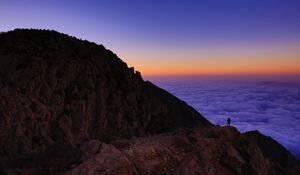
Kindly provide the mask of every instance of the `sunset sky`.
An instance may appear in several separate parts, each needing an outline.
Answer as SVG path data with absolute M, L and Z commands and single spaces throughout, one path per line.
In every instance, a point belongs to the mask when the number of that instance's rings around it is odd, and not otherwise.
M 145 75 L 169 75 L 246 74 L 300 74 L 300 0 L 200 0 L 196 1 L 190 0 L 151 0 L 147 1 L 139 0 L 102 0 L 62 1 L 54 0 L 50 1 L 32 0 L 0 0 L 0 31 L 6 31 L 18 28 L 34 28 L 51 29 L 101 44 L 114 52 L 130 66 L 134 67 Z

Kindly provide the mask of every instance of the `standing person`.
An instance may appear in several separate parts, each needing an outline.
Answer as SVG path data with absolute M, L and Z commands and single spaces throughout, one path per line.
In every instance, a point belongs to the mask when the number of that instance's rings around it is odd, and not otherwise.
M 227 125 L 230 126 L 230 124 L 231 120 L 229 116 L 227 120 Z

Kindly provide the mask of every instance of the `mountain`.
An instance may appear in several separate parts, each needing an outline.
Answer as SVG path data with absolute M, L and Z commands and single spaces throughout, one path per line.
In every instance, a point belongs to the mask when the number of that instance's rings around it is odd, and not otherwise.
M 291 154 L 275 141 L 256 132 L 241 134 L 232 127 L 223 127 L 214 126 L 193 108 L 164 90 L 147 81 L 143 80 L 140 73 L 129 67 L 112 52 L 97 44 L 77 39 L 54 31 L 42 30 L 17 29 L 13 31 L 0 34 L 0 173 L 7 174 L 210 174 L 225 172 L 221 174 L 297 174 L 299 170 L 299 163 Z

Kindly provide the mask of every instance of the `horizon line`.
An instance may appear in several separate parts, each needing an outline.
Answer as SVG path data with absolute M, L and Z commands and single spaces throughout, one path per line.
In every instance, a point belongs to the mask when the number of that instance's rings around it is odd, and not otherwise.
M 298 73 L 209 73 L 189 74 L 171 74 L 173 73 L 167 74 L 158 74 L 160 73 L 154 74 L 145 74 L 142 72 L 141 71 L 142 76 L 148 76 L 146 77 L 153 76 L 300 76 L 300 72 Z

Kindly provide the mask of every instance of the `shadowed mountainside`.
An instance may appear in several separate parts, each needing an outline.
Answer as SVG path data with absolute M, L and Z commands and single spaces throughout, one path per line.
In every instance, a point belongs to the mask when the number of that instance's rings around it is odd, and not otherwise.
M 268 140 L 256 133 L 242 135 L 233 129 L 222 129 L 211 124 L 200 114 L 184 102 L 149 82 L 143 80 L 140 73 L 129 67 L 112 52 L 97 44 L 80 40 L 54 31 L 18 29 L 14 31 L 0 34 L 0 168 L 4 173 L 13 174 L 51 174 L 64 173 L 79 174 L 83 173 L 96 174 L 165 174 L 192 174 L 206 174 L 210 172 L 217 173 L 220 167 L 227 174 L 254 173 L 270 174 L 274 172 L 295 173 L 299 164 L 293 156 L 273 140 Z M 195 128 L 199 129 L 185 129 L 193 133 L 190 140 L 188 133 L 175 131 L 181 128 Z M 147 159 L 148 153 L 152 149 L 157 156 L 153 163 L 151 157 Z M 265 149 L 265 145 L 272 145 L 273 141 L 276 145 L 272 151 Z M 247 145 L 248 141 L 253 144 L 253 148 Z M 230 132 L 228 137 L 221 132 Z M 242 144 L 235 147 L 229 147 L 238 143 Z M 284 158 L 285 162 L 276 160 Z M 86 173 L 80 170 L 86 168 Z M 234 154 L 232 159 L 229 154 Z M 208 139 L 205 133 L 209 133 Z M 277 151 L 281 152 L 273 155 Z M 187 154 L 185 149 L 189 150 Z

